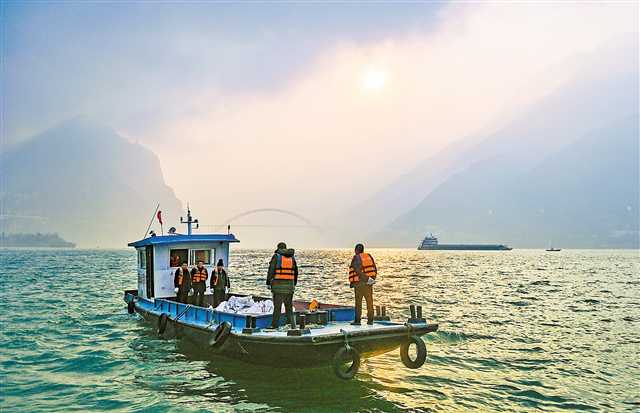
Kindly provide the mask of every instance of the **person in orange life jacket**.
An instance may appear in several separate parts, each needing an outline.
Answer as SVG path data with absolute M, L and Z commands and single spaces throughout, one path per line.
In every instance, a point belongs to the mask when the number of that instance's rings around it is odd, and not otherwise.
M 284 303 L 288 323 L 294 328 L 293 309 L 292 299 L 298 278 L 298 268 L 294 255 L 295 251 L 292 249 L 288 249 L 284 242 L 279 242 L 270 262 L 266 283 L 272 292 L 274 305 L 271 328 L 278 328 L 278 324 L 280 316 L 282 304 Z
M 222 302 L 226 300 L 226 295 L 230 289 L 230 281 L 228 276 L 224 268 L 222 259 L 219 259 L 217 263 L 216 269 L 213 270 L 211 276 L 211 282 L 210 286 L 213 293 L 213 308 L 215 308 Z
M 206 289 L 206 282 L 208 278 L 208 274 L 207 270 L 204 266 L 204 262 L 201 260 L 197 262 L 197 267 L 192 269 L 191 274 L 191 281 L 192 287 L 194 292 L 193 303 L 198 306 L 204 306 L 204 296 Z
M 364 252 L 364 246 L 361 244 L 357 244 L 354 250 L 355 254 L 351 262 L 349 270 L 349 278 L 350 288 L 354 288 L 355 296 L 355 319 L 352 325 L 360 325 L 361 321 L 362 303 L 362 299 L 365 298 L 367 307 L 367 324 L 372 326 L 374 319 L 373 292 L 373 287 L 377 274 L 377 269 L 373 257 L 369 254 Z
M 180 264 L 180 257 L 177 255 L 175 255 L 171 257 L 170 262 L 170 267 L 178 267 Z
M 191 288 L 191 278 L 187 262 L 183 262 L 181 266 L 175 271 L 174 278 L 174 284 L 177 300 L 178 302 L 183 303 L 187 303 L 188 293 Z

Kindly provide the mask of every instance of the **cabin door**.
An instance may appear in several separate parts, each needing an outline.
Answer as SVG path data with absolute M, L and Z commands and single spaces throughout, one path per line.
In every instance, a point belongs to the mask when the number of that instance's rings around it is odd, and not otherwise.
M 146 298 L 154 298 L 154 260 L 153 247 L 154 246 L 150 245 L 146 247 L 145 251 L 146 259 Z

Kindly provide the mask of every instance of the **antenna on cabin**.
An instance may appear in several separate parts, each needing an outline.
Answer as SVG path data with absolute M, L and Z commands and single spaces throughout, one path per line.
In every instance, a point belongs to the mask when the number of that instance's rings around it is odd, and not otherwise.
M 230 229 L 231 227 L 229 223 L 227 226 L 228 234 L 230 234 Z
M 195 228 L 197 229 L 199 228 L 199 224 L 198 219 L 193 220 L 195 219 L 192 218 L 190 208 L 188 203 L 187 205 L 187 218 L 185 221 L 182 216 L 181 218 L 180 216 L 180 222 L 184 224 L 187 224 L 187 227 L 188 235 L 192 235 L 192 224 L 196 224 Z

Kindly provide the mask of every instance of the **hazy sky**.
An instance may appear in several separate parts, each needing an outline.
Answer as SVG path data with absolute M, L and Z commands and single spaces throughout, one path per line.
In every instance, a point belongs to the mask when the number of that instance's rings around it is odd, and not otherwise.
M 212 222 L 251 208 L 270 207 L 291 209 L 319 221 L 364 199 L 449 143 L 498 124 L 585 69 L 585 57 L 624 36 L 634 38 L 638 31 L 638 6 L 636 2 L 438 3 L 279 3 L 241 3 L 3 2 L 3 135 L 7 143 L 16 142 L 65 119 L 82 113 L 102 120 L 127 137 L 148 147 L 159 155 L 167 182 L 175 189 L 179 198 L 200 207 L 202 221 Z M 630 59 L 637 59 L 637 41 L 631 43 Z

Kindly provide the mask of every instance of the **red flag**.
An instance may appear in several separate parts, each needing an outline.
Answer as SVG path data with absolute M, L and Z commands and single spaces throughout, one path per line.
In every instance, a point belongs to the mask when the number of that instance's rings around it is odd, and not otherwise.
M 161 214 L 161 210 L 160 209 L 157 213 L 157 218 L 160 224 L 163 225 Z

